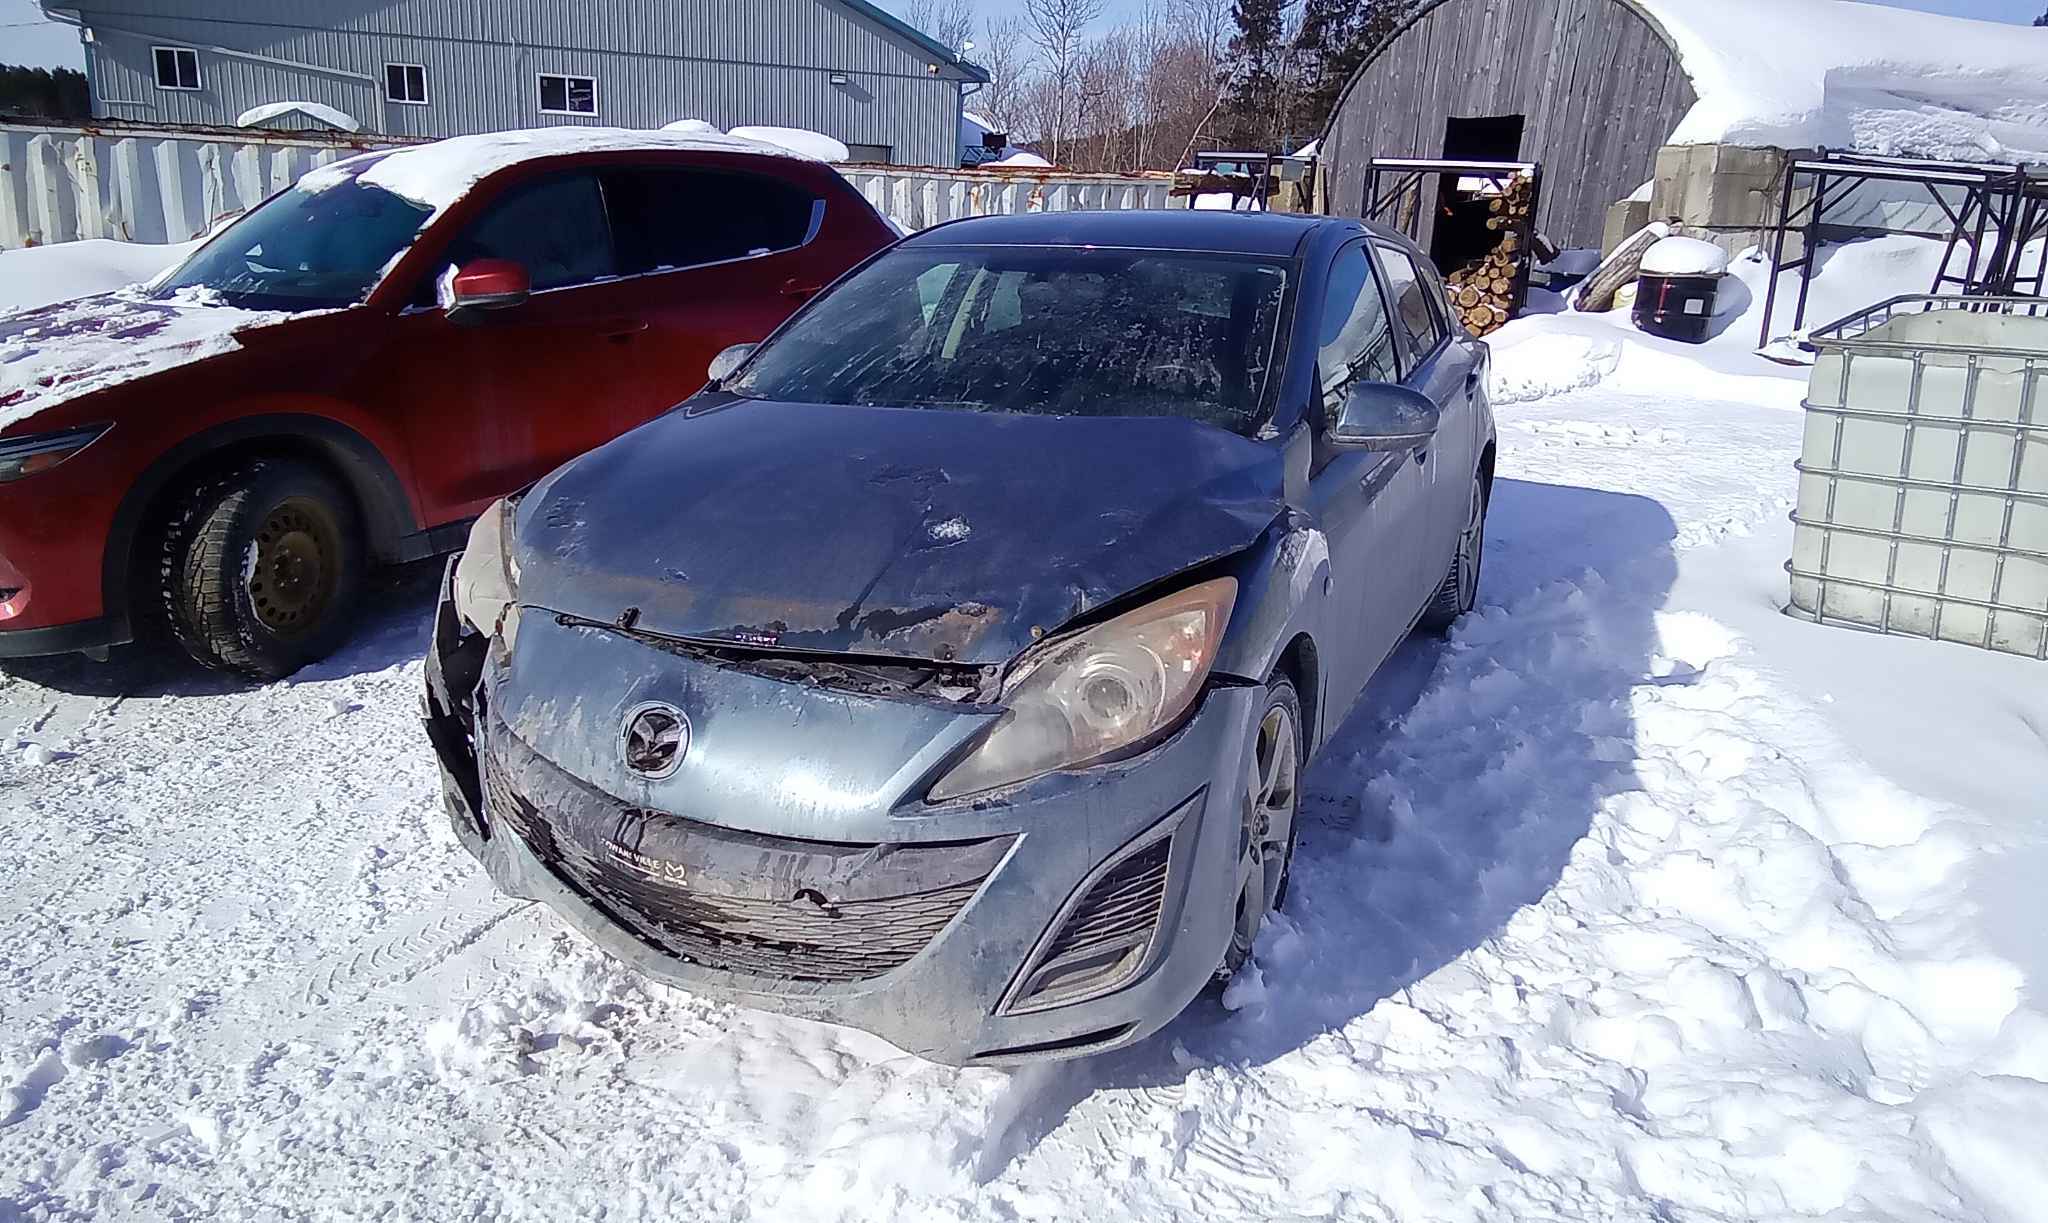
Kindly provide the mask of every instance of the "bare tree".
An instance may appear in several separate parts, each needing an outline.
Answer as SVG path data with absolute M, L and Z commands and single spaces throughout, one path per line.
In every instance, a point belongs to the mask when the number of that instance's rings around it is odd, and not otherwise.
M 1050 159 L 1059 163 L 1062 141 L 1069 136 L 1077 108 L 1078 78 L 1085 28 L 1102 14 L 1107 0 L 1025 0 L 1025 17 L 1031 40 L 1040 52 L 1043 74 L 1052 84 L 1048 132 Z
M 958 57 L 970 39 L 975 25 L 975 14 L 972 0 L 905 0 L 902 13 L 909 24 L 945 46 Z
M 969 105 L 994 122 L 998 129 L 1017 135 L 1021 133 L 1025 118 L 1025 95 L 1032 54 L 1021 19 L 1011 16 L 989 20 L 985 23 L 983 40 L 977 44 L 970 58 L 989 72 L 991 79 L 978 93 L 971 95 Z

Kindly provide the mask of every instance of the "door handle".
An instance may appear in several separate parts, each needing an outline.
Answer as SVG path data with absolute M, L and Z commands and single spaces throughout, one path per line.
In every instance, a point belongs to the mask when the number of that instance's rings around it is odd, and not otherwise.
M 783 296 L 795 298 L 799 300 L 806 300 L 822 290 L 822 285 L 802 282 L 793 277 L 784 283 L 780 291 Z

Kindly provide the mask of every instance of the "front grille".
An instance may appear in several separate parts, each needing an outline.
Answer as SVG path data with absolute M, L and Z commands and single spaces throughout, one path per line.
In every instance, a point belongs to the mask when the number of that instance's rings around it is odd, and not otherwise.
M 687 884 L 688 872 L 669 861 L 627 854 L 614 847 L 592 847 L 566 829 L 612 827 L 619 817 L 657 819 L 670 833 L 689 822 L 615 807 L 614 812 L 546 813 L 511 788 L 498 769 L 486 769 L 486 800 L 492 821 L 513 829 L 554 874 L 604 915 L 663 953 L 714 970 L 796 982 L 843 983 L 872 979 L 901 966 L 925 948 L 974 896 L 988 871 L 978 866 L 968 879 L 954 876 L 942 885 L 897 894 L 838 899 L 811 888 L 795 887 L 785 899 L 711 892 Z M 969 846 L 831 846 L 838 852 L 885 850 L 905 873 L 946 878 L 940 858 L 994 864 L 1002 846 L 984 842 Z M 696 824 L 699 841 L 742 843 L 759 857 L 800 854 L 820 843 L 759 838 Z M 933 861 L 936 868 L 918 873 L 902 863 L 920 857 Z
M 1035 963 L 1010 1009 L 1015 1012 L 1045 1009 L 1105 994 L 1129 982 L 1143 965 L 1157 929 L 1167 891 L 1172 837 L 1162 837 L 1115 864 L 1092 884 L 1070 912 Z

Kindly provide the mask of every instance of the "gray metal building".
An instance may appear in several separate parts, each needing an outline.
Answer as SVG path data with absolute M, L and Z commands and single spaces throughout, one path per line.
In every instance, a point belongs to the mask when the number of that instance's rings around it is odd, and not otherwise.
M 1539 161 L 1545 166 L 1536 227 L 1564 247 L 1599 247 L 1607 208 L 1652 179 L 1661 147 L 1697 97 L 1671 38 L 1647 6 L 1627 0 L 1433 0 L 1420 6 L 1399 34 L 1358 71 L 1337 103 L 1321 146 L 1330 211 L 1357 217 L 1363 205 L 1365 162 L 1374 156 Z
M 434 137 L 555 124 L 655 127 L 680 118 L 705 119 L 723 128 L 747 124 L 807 127 L 846 142 L 855 160 L 957 166 L 961 97 L 988 78 L 984 70 L 864 0 L 42 0 L 46 14 L 80 26 L 96 116 L 144 123 L 232 125 L 253 108 L 297 101 L 315 107 L 260 122 L 267 127 L 316 125 L 320 107 L 335 110 L 365 132 Z

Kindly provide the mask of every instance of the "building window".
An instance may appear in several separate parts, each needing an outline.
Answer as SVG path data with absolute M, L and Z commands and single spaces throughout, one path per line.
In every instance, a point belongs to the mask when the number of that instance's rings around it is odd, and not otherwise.
M 539 110 L 544 113 L 584 115 L 598 114 L 597 83 L 594 77 L 551 74 L 539 74 Z
M 428 100 L 425 82 L 425 70 L 423 66 L 414 64 L 387 63 L 385 67 L 386 77 L 386 99 L 392 102 L 415 105 L 425 105 Z
M 201 88 L 197 52 L 189 47 L 152 47 L 157 88 L 169 90 L 197 90 Z

